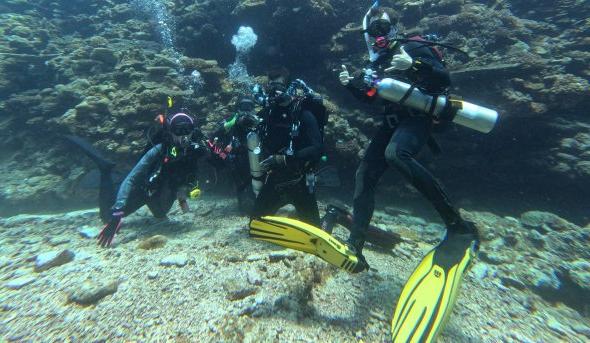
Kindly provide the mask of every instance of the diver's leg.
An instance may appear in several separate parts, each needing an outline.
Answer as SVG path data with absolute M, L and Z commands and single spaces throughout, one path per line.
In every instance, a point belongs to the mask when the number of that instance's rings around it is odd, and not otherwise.
M 121 209 L 124 213 L 125 217 L 133 213 L 146 204 L 148 197 L 145 191 L 141 189 L 137 188 L 136 189 L 132 189 L 130 193 L 125 206 Z
M 104 170 L 111 170 L 115 165 L 115 163 L 107 159 L 95 148 L 88 142 L 82 138 L 77 136 L 71 135 L 63 135 L 62 137 L 67 141 L 78 148 L 97 165 L 101 172 Z
M 237 195 L 238 197 L 238 204 L 241 215 L 248 215 L 252 212 L 253 208 L 256 198 L 256 196 L 252 190 L 249 184 L 239 190 Z
M 352 245 L 361 253 L 366 237 L 367 230 L 373 214 L 375 203 L 375 188 L 380 178 L 388 167 L 384 155 L 385 147 L 394 130 L 384 125 L 379 130 L 373 138 L 366 151 L 362 161 L 357 169 L 355 179 L 355 188 L 353 200 L 353 224 L 351 228 L 351 233 L 348 242 Z
M 116 199 L 117 188 L 112 179 L 112 170 L 115 164 L 111 161 L 102 156 L 102 154 L 88 142 L 81 138 L 73 135 L 64 135 L 63 137 L 66 141 L 80 149 L 83 153 L 95 163 L 100 172 L 99 199 L 99 215 L 102 221 L 105 223 L 109 222 L 111 218 L 111 209 Z
M 310 193 L 304 179 L 303 181 L 293 187 L 290 199 L 297 211 L 298 219 L 304 222 L 317 227 L 321 227 L 321 223 L 319 215 L 319 211 L 315 191 Z
M 251 219 L 258 218 L 263 216 L 272 215 L 276 213 L 285 203 L 282 198 L 280 193 L 276 190 L 274 184 L 266 183 L 261 189 L 255 201 L 251 214 Z
M 463 223 L 458 211 L 451 203 L 447 195 L 439 181 L 421 164 L 415 158 L 416 156 L 424 146 L 431 134 L 432 124 L 431 119 L 427 117 L 410 117 L 400 123 L 385 151 L 385 155 L 388 163 L 396 168 L 418 191 L 424 195 L 427 199 L 435 208 L 442 218 L 447 227 L 452 228 Z
M 170 210 L 173 204 L 176 199 L 176 191 L 172 190 L 167 181 L 165 180 L 161 185 L 159 190 L 150 197 L 146 198 L 146 203 L 151 212 L 155 218 L 166 218 L 167 214 Z
M 247 154 L 240 154 L 236 155 L 235 168 L 232 172 L 234 180 L 236 194 L 238 201 L 239 211 L 244 215 L 249 215 L 252 211 L 256 197 L 256 196 L 252 188 L 252 181 L 249 166 L 249 162 Z

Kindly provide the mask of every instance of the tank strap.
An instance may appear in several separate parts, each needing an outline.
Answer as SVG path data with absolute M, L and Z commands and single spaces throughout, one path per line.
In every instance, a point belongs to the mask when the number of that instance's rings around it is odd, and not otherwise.
M 428 113 L 428 115 L 432 117 L 434 113 L 436 107 L 437 101 L 439 96 L 438 95 L 434 95 L 432 99 Z
M 457 99 L 455 99 L 451 96 L 447 96 L 447 98 L 445 106 L 441 112 L 438 117 L 443 120 L 450 121 L 452 121 L 456 115 L 458 110 L 462 109 L 462 104 L 461 100 Z
M 398 105 L 403 105 L 408 98 L 409 98 L 413 91 L 416 87 L 413 83 L 410 87 L 402 97 L 398 103 L 400 104 Z

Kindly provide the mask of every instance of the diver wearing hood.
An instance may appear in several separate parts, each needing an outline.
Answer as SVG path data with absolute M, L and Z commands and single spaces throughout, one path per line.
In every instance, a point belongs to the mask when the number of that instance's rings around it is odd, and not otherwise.
M 315 169 L 320 161 L 323 143 L 322 133 L 319 122 L 314 113 L 302 106 L 302 98 L 292 93 L 286 83 L 286 75 L 278 73 L 269 75 L 270 81 L 266 91 L 267 97 L 263 102 L 265 106 L 257 115 L 263 120 L 259 130 L 262 179 L 263 183 L 257 197 L 251 217 L 256 218 L 273 214 L 284 205 L 291 204 L 295 206 L 299 219 L 303 221 L 319 227 L 320 223 L 319 211 L 315 194 Z M 298 80 L 294 83 L 307 87 L 302 81 Z
M 378 182 L 388 166 L 394 167 L 418 190 L 428 199 L 438 212 L 449 230 L 459 232 L 472 232 L 473 224 L 463 221 L 458 211 L 451 203 L 439 182 L 435 178 L 423 165 L 416 160 L 417 155 L 427 143 L 431 147 L 436 148 L 431 136 L 435 123 L 429 115 L 392 102 L 385 101 L 384 121 L 371 141 L 356 173 L 353 212 L 354 225 L 348 242 L 361 254 L 366 237 L 366 231 L 373 213 L 375 190 Z M 378 97 L 371 83 L 377 78 L 388 72 L 394 73 L 396 79 L 404 79 L 428 94 L 444 94 L 450 86 L 450 78 L 439 51 L 418 37 L 410 39 L 397 39 L 395 13 L 390 9 L 373 6 L 363 20 L 364 33 L 369 51 L 370 66 L 352 78 L 344 65 L 339 77 L 341 82 L 356 97 L 366 102 L 374 102 Z
M 131 170 L 117 189 L 111 178 L 111 170 L 114 164 L 106 160 L 89 144 L 80 138 L 66 135 L 66 139 L 80 148 L 92 159 L 97 163 L 101 173 L 101 183 L 99 194 L 100 217 L 106 224 L 98 236 L 98 244 L 104 247 L 109 246 L 120 229 L 123 217 L 132 213 L 144 205 L 148 206 L 155 218 L 165 218 L 176 199 L 184 212 L 188 211 L 187 199 L 189 195 L 190 187 L 197 184 L 197 160 L 207 152 L 202 145 L 196 142 L 199 135 L 194 118 L 184 113 L 177 113 L 166 118 L 162 115 L 156 116 L 156 125 L 158 132 L 153 136 L 158 138 Z

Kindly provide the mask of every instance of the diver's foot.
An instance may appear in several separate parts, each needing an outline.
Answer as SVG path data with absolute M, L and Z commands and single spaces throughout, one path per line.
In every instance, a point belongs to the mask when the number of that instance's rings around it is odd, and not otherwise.
M 336 224 L 338 214 L 337 209 L 336 207 L 332 205 L 328 205 L 326 212 L 324 216 L 321 220 L 321 229 L 330 234 L 333 232 L 334 225 Z
M 452 234 L 456 234 L 465 235 L 470 234 L 477 235 L 478 231 L 477 228 L 473 222 L 460 219 L 453 223 L 447 225 L 448 232 Z
M 85 153 L 97 166 L 101 172 L 109 172 L 115 167 L 115 163 L 109 160 L 102 156 L 98 150 L 93 147 L 90 143 L 79 137 L 72 135 L 61 135 L 65 140 L 77 147 Z
M 358 262 L 354 269 L 353 268 L 352 273 L 358 273 L 367 270 L 367 272 L 370 268 L 370 267 L 363 254 L 362 253 L 362 246 L 358 247 L 350 242 L 346 242 L 348 243 L 345 243 L 347 247 L 352 253 L 356 255 Z
M 475 224 L 475 223 L 461 219 L 459 221 L 447 226 L 447 234 L 445 239 L 458 239 L 461 241 L 471 242 L 473 251 L 479 251 L 479 233 Z

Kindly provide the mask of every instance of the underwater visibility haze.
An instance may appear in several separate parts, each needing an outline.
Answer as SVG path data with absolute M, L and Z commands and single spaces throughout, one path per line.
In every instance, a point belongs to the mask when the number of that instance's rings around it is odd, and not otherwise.
M 1 0 L 0 15 L 0 341 L 15 342 L 589 342 L 590 336 L 590 3 L 586 0 L 366 0 Z

